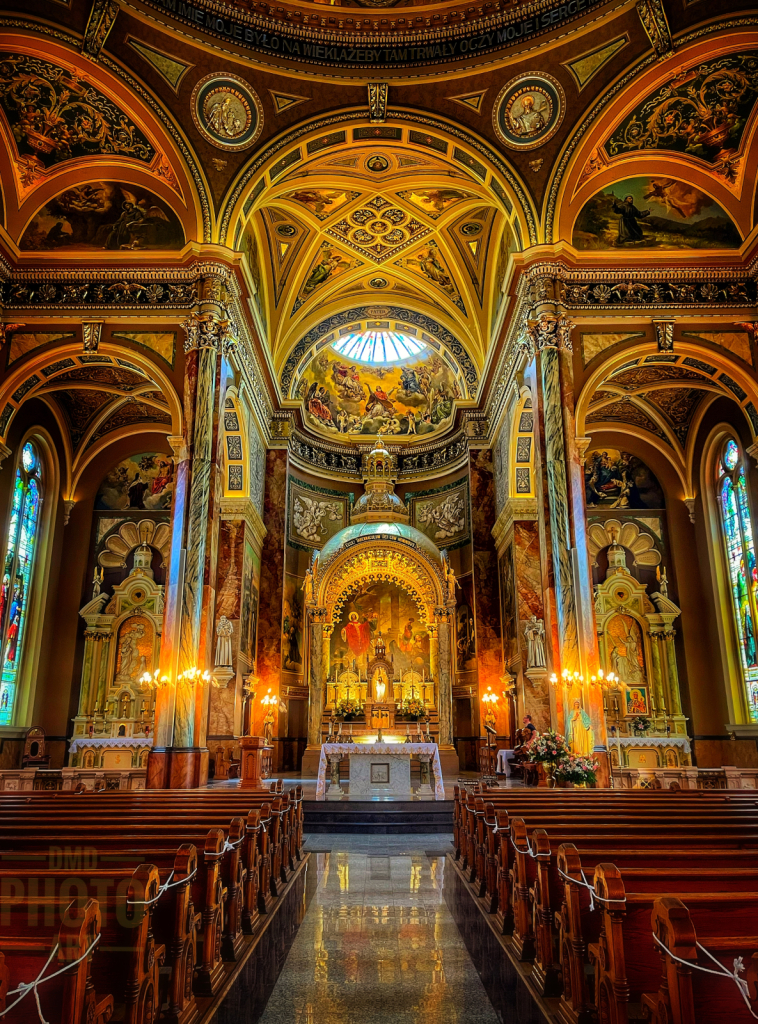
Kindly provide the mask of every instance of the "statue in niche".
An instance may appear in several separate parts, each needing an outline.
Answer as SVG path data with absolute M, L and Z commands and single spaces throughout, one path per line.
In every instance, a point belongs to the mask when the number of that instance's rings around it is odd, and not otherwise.
M 613 671 L 622 681 L 631 686 L 646 684 L 646 676 L 644 663 L 642 638 L 639 625 L 633 617 L 620 614 L 613 617 L 606 628 L 610 643 L 610 659 Z
M 263 725 L 264 729 L 264 737 L 266 745 L 271 746 L 273 743 L 273 730 L 275 719 L 273 705 L 270 705 L 266 714 Z
M 137 683 L 143 674 L 151 669 L 146 652 L 152 652 L 152 637 L 148 635 L 149 624 L 141 617 L 136 617 L 128 620 L 121 626 L 118 650 L 118 665 L 115 682 Z
M 574 698 L 569 712 L 566 738 L 573 754 L 577 756 L 592 757 L 595 743 L 594 734 L 590 717 L 583 708 L 579 698 Z
M 378 703 L 384 703 L 386 697 L 389 681 L 387 670 L 383 666 L 379 666 L 376 670 L 373 677 L 373 684 L 374 700 Z
M 216 626 L 216 634 L 215 667 L 231 667 L 233 663 L 232 641 L 233 631 L 233 625 L 225 615 L 221 615 Z
M 532 614 L 524 626 L 524 632 L 527 642 L 527 669 L 546 668 L 545 635 L 544 621 Z

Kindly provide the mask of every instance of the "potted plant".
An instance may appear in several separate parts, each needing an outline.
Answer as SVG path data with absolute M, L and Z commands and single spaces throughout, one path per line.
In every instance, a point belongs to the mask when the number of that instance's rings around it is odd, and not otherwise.
M 575 788 L 587 788 L 588 785 L 596 783 L 599 764 L 594 758 L 578 756 L 568 753 L 558 762 L 555 771 L 555 777 L 568 783 L 572 783 Z
M 417 721 L 425 716 L 426 712 L 425 706 L 423 702 L 417 698 L 408 698 L 402 704 L 400 710 L 402 717 L 407 718 L 413 721 Z
M 555 788 L 556 783 L 554 775 L 557 765 L 568 753 L 565 742 L 565 738 L 551 728 L 542 733 L 529 745 L 528 750 L 530 759 L 541 764 L 546 778 L 548 788 Z
M 644 736 L 651 724 L 649 719 L 642 716 L 638 716 L 631 720 L 631 727 L 635 736 Z
M 339 718 L 347 722 L 352 721 L 363 714 L 363 707 L 356 701 L 352 699 L 343 699 L 336 705 L 335 712 L 335 717 Z

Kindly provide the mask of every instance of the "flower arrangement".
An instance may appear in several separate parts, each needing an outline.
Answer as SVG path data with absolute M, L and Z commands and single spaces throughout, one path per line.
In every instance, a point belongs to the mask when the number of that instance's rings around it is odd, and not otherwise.
M 546 763 L 557 763 L 568 754 L 564 737 L 553 730 L 549 729 L 538 735 L 528 748 L 529 757 L 532 761 Z
M 350 699 L 343 699 L 336 705 L 335 712 L 335 717 L 350 721 L 363 714 L 363 708 L 357 701 Z
M 636 716 L 630 723 L 635 735 L 643 735 L 651 726 L 650 720 L 641 716 Z
M 403 716 L 416 721 L 425 716 L 426 710 L 424 703 L 417 698 L 408 698 L 402 704 L 400 710 Z
M 597 782 L 597 773 L 599 769 L 599 762 L 591 757 L 576 756 L 568 753 L 558 762 L 555 773 L 557 778 L 567 782 L 582 785 L 591 784 Z

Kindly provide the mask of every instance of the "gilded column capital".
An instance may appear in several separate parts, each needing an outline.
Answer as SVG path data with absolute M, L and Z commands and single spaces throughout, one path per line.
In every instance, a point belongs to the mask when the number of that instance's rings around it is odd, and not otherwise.
M 182 435 L 169 435 L 167 438 L 168 442 L 172 449 L 173 455 L 172 457 L 175 465 L 189 458 L 189 451 L 185 437 Z
M 552 313 L 542 312 L 537 319 L 531 319 L 527 321 L 527 333 L 530 341 L 535 351 L 542 351 L 546 349 L 573 351 L 571 336 L 571 331 L 574 325 L 563 313 Z
M 238 340 L 235 326 L 222 306 L 223 315 L 219 316 L 215 312 L 203 312 L 193 311 L 187 319 L 182 324 L 185 334 L 184 353 L 202 349 L 210 349 L 227 354 L 236 347 Z

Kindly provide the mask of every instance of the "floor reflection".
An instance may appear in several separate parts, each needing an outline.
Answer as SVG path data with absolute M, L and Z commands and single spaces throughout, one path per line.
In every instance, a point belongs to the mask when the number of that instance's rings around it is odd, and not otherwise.
M 443 897 L 445 855 L 427 856 L 422 844 L 433 837 L 419 837 L 421 849 L 395 853 L 413 837 L 369 846 L 352 836 L 338 836 L 329 852 L 313 853 L 309 863 L 309 877 L 301 905 L 308 907 L 262 1016 L 260 998 L 238 1004 L 237 1019 L 254 1024 L 346 1024 L 359 1021 L 363 1024 L 496 1024 L 501 1020 L 491 1004 Z M 323 837 L 313 836 L 314 847 Z

